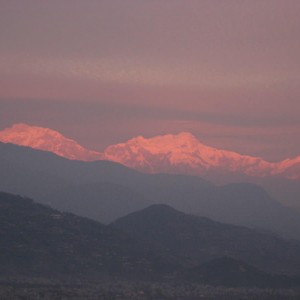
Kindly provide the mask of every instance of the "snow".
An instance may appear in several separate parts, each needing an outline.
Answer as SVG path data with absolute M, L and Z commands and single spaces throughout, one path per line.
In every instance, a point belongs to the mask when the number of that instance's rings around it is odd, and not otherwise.
M 227 172 L 225 171 L 235 172 L 252 176 L 264 177 L 265 176 L 282 175 L 289 178 L 300 178 L 300 156 L 293 159 L 287 159 L 277 163 L 273 163 L 266 161 L 261 158 L 244 155 L 235 152 L 218 149 L 204 145 L 193 135 L 188 132 L 182 132 L 178 134 L 170 134 L 148 138 L 141 136 L 136 137 L 125 142 L 107 147 L 103 153 L 86 149 L 75 141 L 65 137 L 58 132 L 47 128 L 32 126 L 25 124 L 15 124 L 15 125 L 0 132 L 0 141 L 30 147 L 41 150 L 49 151 L 66 158 L 87 161 L 91 161 L 101 159 L 106 159 L 121 163 L 132 168 L 151 173 L 165 172 L 170 173 L 181 173 L 183 169 L 185 173 L 196 175 L 200 175 L 209 170 Z

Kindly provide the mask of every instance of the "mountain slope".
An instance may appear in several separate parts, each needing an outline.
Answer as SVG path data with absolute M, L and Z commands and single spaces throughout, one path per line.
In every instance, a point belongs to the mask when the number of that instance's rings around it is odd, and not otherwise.
M 222 150 L 207 146 L 198 141 L 191 133 L 183 132 L 176 135 L 170 135 L 158 136 L 147 139 L 141 136 L 131 139 L 124 143 L 109 146 L 105 149 L 104 154 L 106 159 L 119 162 L 127 166 L 149 173 L 160 173 L 158 172 L 173 173 L 190 174 L 203 176 L 217 180 L 227 175 L 233 180 L 242 176 L 257 178 L 274 176 L 279 175 L 286 178 L 293 179 L 300 179 L 300 156 L 293 159 L 288 159 L 275 163 L 268 162 L 261 158 L 244 155 L 232 151 Z
M 105 223 L 108 223 L 115 219 L 142 208 L 148 206 L 150 201 L 140 194 L 127 187 L 118 184 L 105 182 L 97 182 L 99 183 L 82 184 L 74 185 L 55 190 L 44 197 L 44 200 L 53 207 L 62 211 L 66 211 Z
M 111 227 L 83 218 L 73 215 L 59 212 L 48 207 L 35 203 L 29 199 L 0 192 L 0 199 L 0 275 L 29 276 L 67 276 L 82 277 L 113 273 L 117 274 L 136 275 L 149 275 L 163 268 L 164 264 L 157 255 L 146 248 L 143 244 L 138 242 L 127 235 Z
M 214 259 L 199 266 L 191 269 L 186 272 L 185 277 L 190 280 L 218 286 L 219 285 L 235 287 L 247 286 L 265 287 L 287 287 L 295 285 L 299 285 L 300 281 L 296 278 L 291 278 L 287 276 L 273 276 L 269 274 L 251 266 L 243 261 L 224 256 L 216 259 Z
M 89 150 L 83 147 L 73 140 L 65 137 L 58 132 L 47 128 L 32 126 L 25 124 L 19 123 L 21 124 L 16 124 L 9 128 L 0 131 L 0 141 L 6 143 L 11 143 L 24 146 L 28 146 L 37 149 L 52 152 L 60 156 L 65 157 L 69 159 L 88 161 L 98 160 L 103 158 L 101 153 L 94 151 Z
M 42 203 L 52 204 L 54 208 L 62 209 L 92 218 L 104 216 L 97 221 L 112 221 L 120 216 L 121 210 L 125 208 L 124 214 L 141 208 L 154 203 L 165 203 L 185 212 L 210 217 L 215 220 L 269 230 L 280 233 L 286 237 L 300 238 L 300 214 L 292 209 L 285 207 L 271 198 L 258 186 L 251 184 L 235 184 L 218 187 L 198 177 L 192 176 L 164 174 L 143 174 L 113 162 L 107 161 L 84 162 L 64 159 L 51 153 L 9 144 L 0 143 L 0 190 L 32 197 Z M 106 207 L 108 214 L 101 212 L 102 207 Z M 123 191 L 119 193 L 113 190 L 113 185 L 117 185 L 116 191 Z M 109 201 L 114 198 L 114 205 Z
M 300 156 L 293 159 L 288 159 L 275 163 L 268 162 L 261 158 L 244 155 L 235 152 L 218 149 L 204 145 L 195 138 L 191 133 L 183 132 L 176 135 L 168 135 L 152 137 L 147 139 L 141 136 L 131 139 L 124 143 L 108 146 L 103 153 L 89 150 L 83 147 L 74 141 L 63 136 L 59 133 L 51 129 L 23 124 L 15 124 L 14 126 L 0 131 L 0 141 L 25 146 L 29 146 L 35 149 L 50 151 L 58 155 L 71 159 L 89 161 L 104 159 L 114 161 L 138 170 L 149 173 L 173 173 L 196 175 L 204 176 L 221 182 L 231 182 L 237 179 L 258 178 L 277 176 L 296 180 L 300 178 Z M 226 181 L 223 176 L 228 176 Z
M 213 148 L 200 143 L 191 133 L 181 133 L 177 135 L 171 135 L 159 136 L 147 139 L 141 136 L 130 140 L 125 143 L 109 146 L 104 152 L 106 158 L 110 160 L 116 161 L 133 168 L 147 172 L 161 172 L 184 173 L 198 175 L 202 175 L 206 172 L 212 170 L 217 170 L 220 172 L 238 172 L 253 176 L 260 176 L 271 175 L 275 170 L 275 166 L 259 158 L 242 155 L 237 153 Z
M 112 223 L 112 225 L 127 232 L 131 235 L 144 241 L 155 245 L 166 252 L 178 257 L 180 262 L 184 265 L 189 266 L 196 266 L 206 261 L 226 255 L 246 262 L 261 269 L 269 272 L 282 273 L 300 274 L 300 244 L 295 242 L 288 242 L 267 234 L 263 234 L 247 228 L 219 223 L 209 219 L 185 214 L 174 209 L 166 205 L 153 205 L 145 209 L 128 215 Z
M 234 183 L 226 185 L 214 187 L 204 190 L 199 194 L 197 203 L 194 203 L 192 212 L 197 214 L 206 216 L 218 221 L 260 229 L 265 229 L 271 232 L 279 234 L 284 237 L 300 239 L 300 214 L 292 208 L 287 207 L 276 201 L 261 187 L 253 184 L 245 183 Z
M 108 276 L 113 275 L 112 280 L 123 278 L 127 281 L 134 280 L 148 279 L 162 282 L 166 277 L 168 282 L 174 283 L 180 280 L 196 281 L 207 284 L 235 286 L 257 286 L 256 282 L 252 278 L 254 274 L 258 276 L 256 280 L 263 278 L 262 286 L 269 287 L 273 285 L 276 278 L 275 287 L 294 286 L 300 283 L 292 278 L 275 276 L 264 273 L 239 261 L 238 267 L 242 266 L 247 269 L 247 274 L 236 268 L 237 262 L 232 259 L 224 266 L 223 258 L 189 269 L 184 269 L 179 264 L 181 257 L 171 251 L 163 251 L 155 244 L 146 243 L 133 238 L 111 226 L 106 226 L 96 222 L 70 214 L 62 213 L 45 206 L 38 204 L 27 198 L 0 192 L 0 276 L 4 278 L 11 278 L 18 279 L 31 278 L 54 279 L 59 282 L 75 279 L 85 280 L 92 279 L 108 279 Z M 211 225 L 215 223 L 205 219 L 201 224 L 204 233 L 208 228 L 207 224 Z M 176 218 L 180 217 L 182 213 L 177 212 Z M 181 234 L 180 226 L 176 229 Z M 228 282 L 228 274 L 232 280 Z M 277 281 L 283 278 L 285 282 Z M 222 276 L 228 271 L 227 276 Z M 171 210 L 163 206 L 163 209 Z M 191 231 L 189 235 L 195 235 Z M 173 214 L 172 209 L 169 215 Z M 166 215 L 163 210 L 162 215 Z M 238 275 L 239 280 L 235 280 Z

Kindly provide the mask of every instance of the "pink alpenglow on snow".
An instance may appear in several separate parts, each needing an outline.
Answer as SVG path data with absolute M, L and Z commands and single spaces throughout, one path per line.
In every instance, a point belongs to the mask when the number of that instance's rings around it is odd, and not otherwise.
M 49 151 L 66 158 L 76 160 L 91 161 L 103 159 L 113 161 L 146 173 L 168 173 L 187 174 L 204 176 L 209 172 L 218 172 L 223 174 L 230 173 L 235 173 L 255 177 L 280 176 L 291 179 L 300 179 L 300 156 L 293 159 L 288 159 L 278 162 L 269 162 L 259 157 L 255 157 L 244 155 L 231 151 L 223 150 L 204 145 L 191 133 L 185 132 L 173 135 L 171 134 L 149 138 L 145 138 L 141 136 L 133 138 L 124 143 L 108 146 L 103 152 L 99 152 L 86 149 L 73 140 L 65 137 L 56 131 L 46 128 L 21 124 L 17 124 L 0 132 L 0 141 L 6 143 L 11 143 L 36 149 Z
M 23 146 L 27 146 L 35 149 L 47 151 L 52 152 L 58 155 L 69 159 L 76 160 L 89 161 L 98 160 L 103 158 L 101 153 L 94 151 L 89 150 L 85 148 L 73 140 L 65 137 L 63 135 L 56 131 L 46 128 L 34 126 L 30 126 L 26 124 L 15 124 L 10 128 L 0 131 L 0 141 L 7 143 L 11 143 Z

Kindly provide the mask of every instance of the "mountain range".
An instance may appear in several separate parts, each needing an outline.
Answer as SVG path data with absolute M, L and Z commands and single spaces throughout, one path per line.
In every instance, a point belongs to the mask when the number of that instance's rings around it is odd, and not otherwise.
M 16 124 L 10 128 L 0 131 L 0 141 L 7 143 L 11 143 L 19 145 L 26 146 L 36 149 L 52 152 L 60 156 L 65 157 L 69 159 L 82 160 L 86 161 L 91 160 L 103 159 L 102 155 L 98 152 L 89 150 L 80 145 L 75 141 L 71 139 L 65 137 L 58 132 L 50 129 L 35 126 L 31 126 L 24 124 Z
M 68 159 L 84 161 L 107 160 L 118 162 L 130 168 L 153 174 L 157 173 L 180 174 L 200 176 L 216 184 L 222 185 L 230 183 L 247 182 L 263 186 L 272 197 L 281 203 L 300 209 L 299 197 L 300 191 L 300 157 L 289 159 L 274 163 L 266 161 L 261 158 L 244 155 L 234 152 L 222 150 L 207 146 L 201 143 L 191 133 L 182 133 L 175 135 L 160 136 L 147 139 L 141 136 L 120 144 L 109 146 L 102 152 L 86 149 L 75 141 L 65 137 L 58 132 L 51 129 L 23 124 L 16 124 L 9 128 L 0 131 L 0 141 L 51 152 Z
M 160 281 L 165 280 L 184 280 L 216 285 L 274 287 L 290 287 L 299 285 L 300 243 L 287 241 L 241 227 L 219 223 L 208 219 L 185 214 L 165 205 L 155 205 L 121 218 L 110 225 L 106 225 L 68 213 L 64 213 L 34 202 L 30 199 L 0 192 L 0 234 L 1 242 L 0 247 L 1 277 L 34 277 L 63 279 L 98 279 L 104 276 L 112 276 L 129 280 L 143 279 Z
M 293 209 L 285 206 L 271 197 L 262 187 L 248 183 L 235 183 L 219 186 L 197 176 L 166 174 L 150 174 L 142 173 L 111 161 L 93 161 L 89 162 L 67 159 L 45 151 L 0 142 L 0 190 L 29 197 L 60 210 L 70 212 L 102 222 L 108 223 L 124 215 L 153 204 L 160 203 L 167 204 L 186 213 L 191 213 L 211 218 L 217 221 L 246 226 L 272 232 L 288 238 L 300 239 L 300 213 Z
M 66 213 L 62 213 L 49 207 L 36 203 L 30 199 L 0 192 L 0 222 L 1 226 L 0 235 L 1 240 L 0 247 L 0 260 L 1 266 L 0 275 L 5 277 L 12 276 L 20 277 L 25 276 L 58 277 L 73 276 L 86 278 L 103 274 L 126 274 L 129 278 L 131 274 L 137 276 L 150 275 L 160 271 L 168 261 L 160 259 L 158 254 L 150 250 L 137 240 L 114 228 L 91 220 Z
M 16 125 L 11 129 L 14 134 L 1 133 L 0 152 L 0 198 L 0 276 L 23 276 L 83 278 L 97 278 L 104 276 L 115 276 L 128 279 L 174 280 L 214 285 L 272 287 L 290 287 L 299 285 L 300 254 L 300 213 L 272 198 L 264 188 L 253 183 L 249 178 L 263 179 L 267 183 L 280 188 L 280 183 L 287 186 L 299 183 L 297 179 L 285 178 L 281 175 L 247 174 L 251 162 L 254 171 L 259 166 L 268 166 L 259 158 L 243 157 L 227 151 L 217 150 L 212 158 L 201 144 L 191 135 L 185 132 L 175 136 L 170 135 L 151 139 L 137 138 L 141 143 L 124 146 L 132 157 L 138 157 L 131 162 L 143 165 L 149 153 L 160 155 L 163 148 L 166 154 L 157 160 L 154 155 L 152 166 L 158 162 L 157 171 L 166 159 L 166 167 L 173 164 L 176 168 L 182 167 L 180 161 L 184 156 L 187 162 L 194 150 L 194 158 L 203 162 L 195 169 L 204 171 L 202 177 L 199 172 L 191 175 L 192 163 L 187 171 L 163 173 L 152 170 L 141 172 L 142 167 L 129 168 L 115 159 L 108 159 L 108 155 L 122 157 L 123 150 L 118 150 L 118 145 L 108 147 L 103 153 L 88 150 L 58 133 L 48 129 L 38 128 L 32 132 L 32 127 L 27 125 Z M 208 179 L 219 176 L 234 179 L 236 174 L 249 182 L 235 182 L 219 185 Z M 233 159 L 244 167 L 244 174 L 231 167 Z M 231 162 L 227 161 L 222 155 L 230 157 Z M 26 197 L 34 198 L 37 203 Z M 23 195 L 15 196 L 7 193 Z
M 46 128 L 21 124 L 16 124 L 9 128 L 0 131 L 0 141 L 30 147 L 41 150 L 49 151 L 66 158 L 71 159 L 87 161 L 91 161 L 103 159 L 117 162 L 134 169 L 149 173 L 163 173 L 186 174 L 211 177 L 214 172 L 214 178 L 219 177 L 225 174 L 232 176 L 239 174 L 249 177 L 263 177 L 278 176 L 290 179 L 300 179 L 300 156 L 292 159 L 287 159 L 276 163 L 263 160 L 262 158 L 245 155 L 230 151 L 218 149 L 205 145 L 199 141 L 191 133 L 183 132 L 176 135 L 168 135 L 146 138 L 139 136 L 131 139 L 126 142 L 109 146 L 102 152 L 89 150 L 80 145 L 75 141 L 65 137 L 56 131 Z
M 163 253 L 170 253 L 180 259 L 178 263 L 187 267 L 194 267 L 206 262 L 226 255 L 235 259 L 245 261 L 256 267 L 272 273 L 286 273 L 285 267 L 290 264 L 287 261 L 292 260 L 290 267 L 296 274 L 300 266 L 300 260 L 298 261 L 299 242 L 285 241 L 279 238 L 269 234 L 259 232 L 255 230 L 244 227 L 230 225 L 214 221 L 210 219 L 183 213 L 167 205 L 157 204 L 136 212 L 134 212 L 115 221 L 112 225 L 126 232 L 130 235 L 149 244 L 154 245 Z

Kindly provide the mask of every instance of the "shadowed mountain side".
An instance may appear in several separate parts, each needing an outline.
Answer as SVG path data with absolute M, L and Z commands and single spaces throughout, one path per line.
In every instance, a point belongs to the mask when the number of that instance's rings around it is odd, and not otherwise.
M 34 172 L 43 172 L 56 177 L 67 178 L 69 182 L 82 184 L 108 180 L 114 182 L 120 182 L 124 180 L 134 178 L 132 179 L 138 178 L 140 173 L 123 166 L 120 164 L 108 161 L 100 161 L 88 162 L 65 159 L 50 152 L 37 150 L 27 147 L 18 146 L 11 144 L 5 144 L 0 142 L 0 155 L 1 163 L 5 162 L 9 164 L 20 166 L 24 169 Z
M 7 276 L 44 276 L 48 277 L 55 276 L 61 277 L 66 276 L 74 277 L 97 276 L 110 273 L 129 276 L 151 276 L 163 272 L 166 260 L 162 261 L 158 254 L 144 246 L 143 244 L 114 228 L 80 217 L 71 214 L 61 213 L 48 207 L 35 203 L 29 199 L 0 192 L 0 199 L 0 274 Z
M 270 178 L 264 178 L 254 183 L 258 184 L 264 187 L 268 192 L 271 196 L 273 198 L 287 205 L 295 208 L 296 209 L 300 210 L 300 186 L 299 181 L 295 180 L 291 180 L 283 179 L 280 177 L 274 177 Z
M 102 182 L 108 182 L 117 183 L 123 185 L 145 185 L 148 181 L 153 184 L 161 184 L 162 179 L 168 184 L 178 184 L 182 182 L 189 185 L 189 187 L 198 185 L 205 186 L 211 186 L 212 184 L 201 178 L 193 176 L 170 175 L 166 174 L 158 175 L 144 174 L 124 166 L 118 163 L 103 160 L 103 161 L 86 162 L 82 161 L 70 160 L 60 157 L 50 152 L 43 151 L 21 146 L 17 146 L 13 144 L 0 143 L 0 164 L 5 163 L 17 168 L 21 167 L 25 170 L 29 170 L 32 172 L 45 173 L 66 180 L 70 183 L 80 184 Z
M 37 149 L 52 152 L 63 157 L 74 160 L 93 161 L 100 159 L 106 159 L 124 164 L 129 167 L 149 173 L 166 173 L 192 175 L 200 176 L 219 185 L 223 185 L 235 182 L 250 182 L 263 186 L 276 199 L 286 205 L 300 208 L 299 197 L 300 156 L 277 162 L 268 162 L 259 157 L 254 157 L 205 145 L 189 132 L 183 132 L 174 135 L 170 134 L 148 138 L 140 136 L 123 143 L 110 146 L 102 153 L 87 149 L 56 131 L 51 129 L 23 124 L 15 124 L 10 128 L 0 131 L 0 141 L 6 143 L 12 143 Z
M 133 237 L 111 226 L 106 226 L 90 220 L 70 214 L 60 212 L 22 197 L 0 192 L 0 275 L 4 278 L 39 278 L 60 280 L 81 279 L 99 279 L 104 278 L 134 280 L 148 279 L 160 282 L 166 280 L 175 284 L 178 280 L 195 281 L 206 284 L 236 286 L 253 286 L 257 285 L 253 278 L 253 273 L 264 280 L 265 286 L 271 286 L 269 279 L 280 278 L 277 276 L 269 275 L 239 261 L 237 269 L 235 260 L 231 260 L 229 264 L 218 260 L 188 269 L 183 268 L 182 257 L 171 248 L 168 251 L 155 242 L 153 244 Z M 154 210 L 160 214 L 158 221 L 159 225 L 161 217 L 167 217 L 169 224 L 173 223 L 168 216 L 172 214 L 179 223 L 183 214 L 165 206 L 157 205 Z M 204 234 L 211 235 L 209 228 L 215 224 L 219 227 L 227 226 L 202 218 L 199 224 Z M 284 283 L 277 281 L 275 288 L 298 285 L 297 279 L 280 276 L 286 279 Z M 180 224 L 176 229 L 182 240 L 182 232 Z M 189 227 L 190 233 L 185 232 L 192 237 L 195 233 L 193 228 Z M 241 270 L 241 265 L 248 272 L 245 277 L 245 270 Z M 224 277 L 224 271 L 229 275 Z M 106 276 L 113 274 L 113 278 Z M 166 216 L 166 210 L 170 211 Z
M 124 213 L 139 209 L 146 203 L 165 203 L 185 212 L 213 218 L 217 220 L 278 232 L 287 237 L 300 238 L 300 214 L 271 199 L 261 188 L 253 184 L 233 184 L 222 187 L 218 187 L 198 177 L 193 176 L 158 174 L 144 174 L 115 163 L 107 161 L 84 162 L 64 159 L 51 153 L 9 144 L 0 143 L 0 190 L 16 193 L 35 198 L 39 202 L 48 203 L 54 199 L 60 199 L 59 207 L 69 211 L 75 211 L 81 215 L 96 218 L 99 207 L 97 201 L 109 204 L 109 198 L 114 199 L 114 204 L 109 208 L 110 213 L 105 217 L 105 221 L 111 221 L 119 217 L 120 210 L 128 205 L 131 208 Z M 119 185 L 126 189 L 123 196 L 119 193 L 114 192 L 110 187 L 104 188 L 104 182 Z M 78 192 L 82 187 L 91 199 L 81 197 L 85 192 Z M 92 186 L 91 191 L 85 188 L 85 184 Z M 73 207 L 84 207 L 81 212 Z M 68 194 L 68 199 L 64 198 L 64 193 Z M 89 204 L 86 208 L 82 201 Z M 110 196 L 108 190 L 114 193 Z M 77 199 L 73 205 L 72 199 Z M 98 197 L 97 192 L 102 196 Z M 123 189 L 118 187 L 117 190 Z
M 263 234 L 247 228 L 219 223 L 206 218 L 199 217 L 182 213 L 166 205 L 152 205 L 152 206 L 124 217 L 112 223 L 112 225 L 127 232 L 131 235 L 144 241 L 155 245 L 168 253 L 178 257 L 179 261 L 186 266 L 196 266 L 209 260 L 226 255 L 239 259 L 268 272 L 294 274 L 300 274 L 300 243 L 286 241 L 268 234 Z
M 2 159 L 1 155 L 0 162 L 0 190 L 15 194 L 26 195 L 26 196 L 41 200 L 41 202 L 46 202 L 42 200 L 50 193 L 54 190 L 69 186 L 72 184 L 67 178 L 68 177 L 63 178 L 58 175 L 49 173 L 46 170 L 40 171 L 23 164 L 22 162 L 16 162 L 9 160 Z
M 145 208 L 147 206 L 151 203 L 148 199 L 146 199 L 141 195 L 126 187 L 117 184 L 109 183 L 95 183 L 91 184 L 77 185 L 70 187 L 56 190 L 55 192 L 51 193 L 44 198 L 44 200 L 48 199 L 47 203 L 53 207 L 62 211 L 68 211 L 72 213 L 93 219 L 100 222 L 108 223 L 115 219 L 139 209 Z
M 257 185 L 245 183 L 239 183 L 235 184 L 231 184 L 219 187 L 215 187 L 207 190 L 203 190 L 197 202 L 194 206 L 194 214 L 203 215 L 222 222 L 243 225 L 250 227 L 272 231 L 286 237 L 300 239 L 300 214 L 293 209 L 285 206 L 271 198 L 265 190 Z
M 282 176 L 276 175 L 269 177 L 253 177 L 240 174 L 236 173 L 236 174 L 228 172 L 221 173 L 211 172 L 207 172 L 205 175 L 205 179 L 209 180 L 214 183 L 218 185 L 224 185 L 234 183 L 241 183 L 246 182 L 261 186 L 268 192 L 271 197 L 286 206 L 293 207 L 300 210 L 300 202 L 299 198 L 300 192 L 300 187 L 299 180 L 283 178 Z
M 156 202 L 170 205 L 181 211 L 211 218 L 218 221 L 271 231 L 286 237 L 300 239 L 300 213 L 291 208 L 287 207 L 274 200 L 266 193 L 264 189 L 254 184 L 243 183 L 231 184 L 223 186 L 203 185 L 186 186 L 185 184 L 181 183 L 168 186 L 163 182 L 151 184 L 149 181 L 146 185 L 132 187 Z
M 269 287 L 277 287 L 279 286 L 284 287 L 299 286 L 300 282 L 299 278 L 292 278 L 283 275 L 279 276 L 271 275 L 251 266 L 243 261 L 234 259 L 229 257 L 222 257 L 210 261 L 199 266 L 186 271 L 184 277 L 189 280 L 208 284 L 217 286 L 221 285 L 235 287 L 247 287 L 254 286 L 262 288 Z

